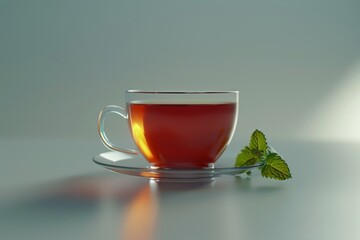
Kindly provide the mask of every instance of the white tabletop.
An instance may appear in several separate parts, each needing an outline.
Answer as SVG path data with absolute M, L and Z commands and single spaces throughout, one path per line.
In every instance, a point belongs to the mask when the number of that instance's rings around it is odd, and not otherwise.
M 273 145 L 287 161 L 292 171 L 293 179 L 284 182 L 265 179 L 255 172 L 251 178 L 227 176 L 218 177 L 215 181 L 204 183 L 156 183 L 143 178 L 117 174 L 104 169 L 92 162 L 92 156 L 101 152 L 108 151 L 97 141 L 91 141 L 68 139 L 42 139 L 0 139 L 1 158 L 0 179 L 0 239 L 175 239 L 315 239 L 360 239 L 360 233 L 360 190 L 360 147 L 360 143 L 290 142 L 277 142 Z M 233 155 L 232 149 L 224 154 Z

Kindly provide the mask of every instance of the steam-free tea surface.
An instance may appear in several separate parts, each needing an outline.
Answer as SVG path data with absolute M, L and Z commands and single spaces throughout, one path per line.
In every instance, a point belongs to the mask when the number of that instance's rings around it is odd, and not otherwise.
M 237 109 L 235 103 L 201 104 L 167 104 L 145 103 L 132 103 L 128 105 L 129 113 L 129 119 L 133 137 L 142 154 L 156 167 L 179 168 L 203 168 L 213 164 L 223 152 L 227 145 L 233 132 Z

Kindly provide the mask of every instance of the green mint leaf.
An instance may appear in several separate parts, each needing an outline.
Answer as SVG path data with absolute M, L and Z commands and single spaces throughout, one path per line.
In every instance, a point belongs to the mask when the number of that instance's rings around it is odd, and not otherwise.
M 284 180 L 288 179 L 292 177 L 289 168 L 287 164 L 281 157 L 272 147 L 268 146 L 266 138 L 264 134 L 260 131 L 256 129 L 253 133 L 251 137 L 249 145 L 244 148 L 237 156 L 235 164 L 235 167 L 251 166 L 257 163 L 263 163 L 257 168 L 260 170 L 263 177 L 276 179 L 279 180 Z M 251 175 L 251 171 L 247 170 L 238 173 L 241 174 L 245 173 L 249 176 Z
M 256 129 L 253 133 L 251 137 L 249 146 L 251 149 L 255 149 L 257 150 L 263 154 L 265 154 L 268 147 L 267 146 L 267 142 L 264 134 L 260 131 Z
M 292 177 L 290 171 L 290 170 L 286 162 L 276 153 L 269 153 L 266 158 L 264 164 L 264 165 L 261 170 L 261 173 L 263 177 L 276 179 L 279 180 L 284 180 L 288 179 Z
M 259 159 L 250 148 L 246 146 L 237 156 L 235 164 L 235 167 L 250 166 L 255 164 Z

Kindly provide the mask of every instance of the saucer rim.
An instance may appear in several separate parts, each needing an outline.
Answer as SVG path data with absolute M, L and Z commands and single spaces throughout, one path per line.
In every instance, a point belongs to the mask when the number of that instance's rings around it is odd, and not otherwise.
M 216 165 L 212 168 L 206 168 L 202 169 L 194 168 L 185 169 L 163 168 L 157 168 L 159 169 L 150 168 L 150 166 L 146 166 L 140 167 L 130 166 L 110 164 L 104 163 L 96 159 L 102 159 L 106 160 L 107 159 L 100 155 L 107 152 L 103 152 L 92 157 L 93 162 L 105 168 L 113 171 L 118 170 L 130 171 L 140 173 L 134 176 L 147 177 L 140 175 L 141 172 L 165 174 L 172 174 L 170 173 L 177 174 L 181 173 L 184 174 L 207 174 L 208 178 L 217 176 L 222 175 L 236 175 L 247 170 L 250 170 L 259 167 L 263 165 L 263 163 L 258 163 L 250 166 L 236 167 L 216 167 Z M 121 160 L 119 161 L 132 161 L 135 157 L 129 155 L 129 158 Z M 129 175 L 133 174 L 122 173 L 124 172 L 115 171 L 115 172 Z M 109 153 L 113 151 L 108 151 Z M 145 161 L 147 160 L 141 159 Z

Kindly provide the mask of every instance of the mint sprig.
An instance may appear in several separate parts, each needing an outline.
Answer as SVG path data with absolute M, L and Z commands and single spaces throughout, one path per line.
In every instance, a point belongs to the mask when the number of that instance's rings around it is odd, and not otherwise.
M 289 168 L 287 164 L 278 153 L 273 150 L 267 143 L 265 135 L 260 131 L 256 129 L 253 133 L 250 139 L 249 145 L 244 147 L 241 151 L 237 156 L 235 163 L 235 167 L 239 167 L 250 166 L 261 162 L 261 166 L 259 168 L 263 177 L 270 178 L 278 180 L 284 180 L 288 179 L 292 177 Z M 251 171 L 246 171 L 247 175 L 251 175 Z

